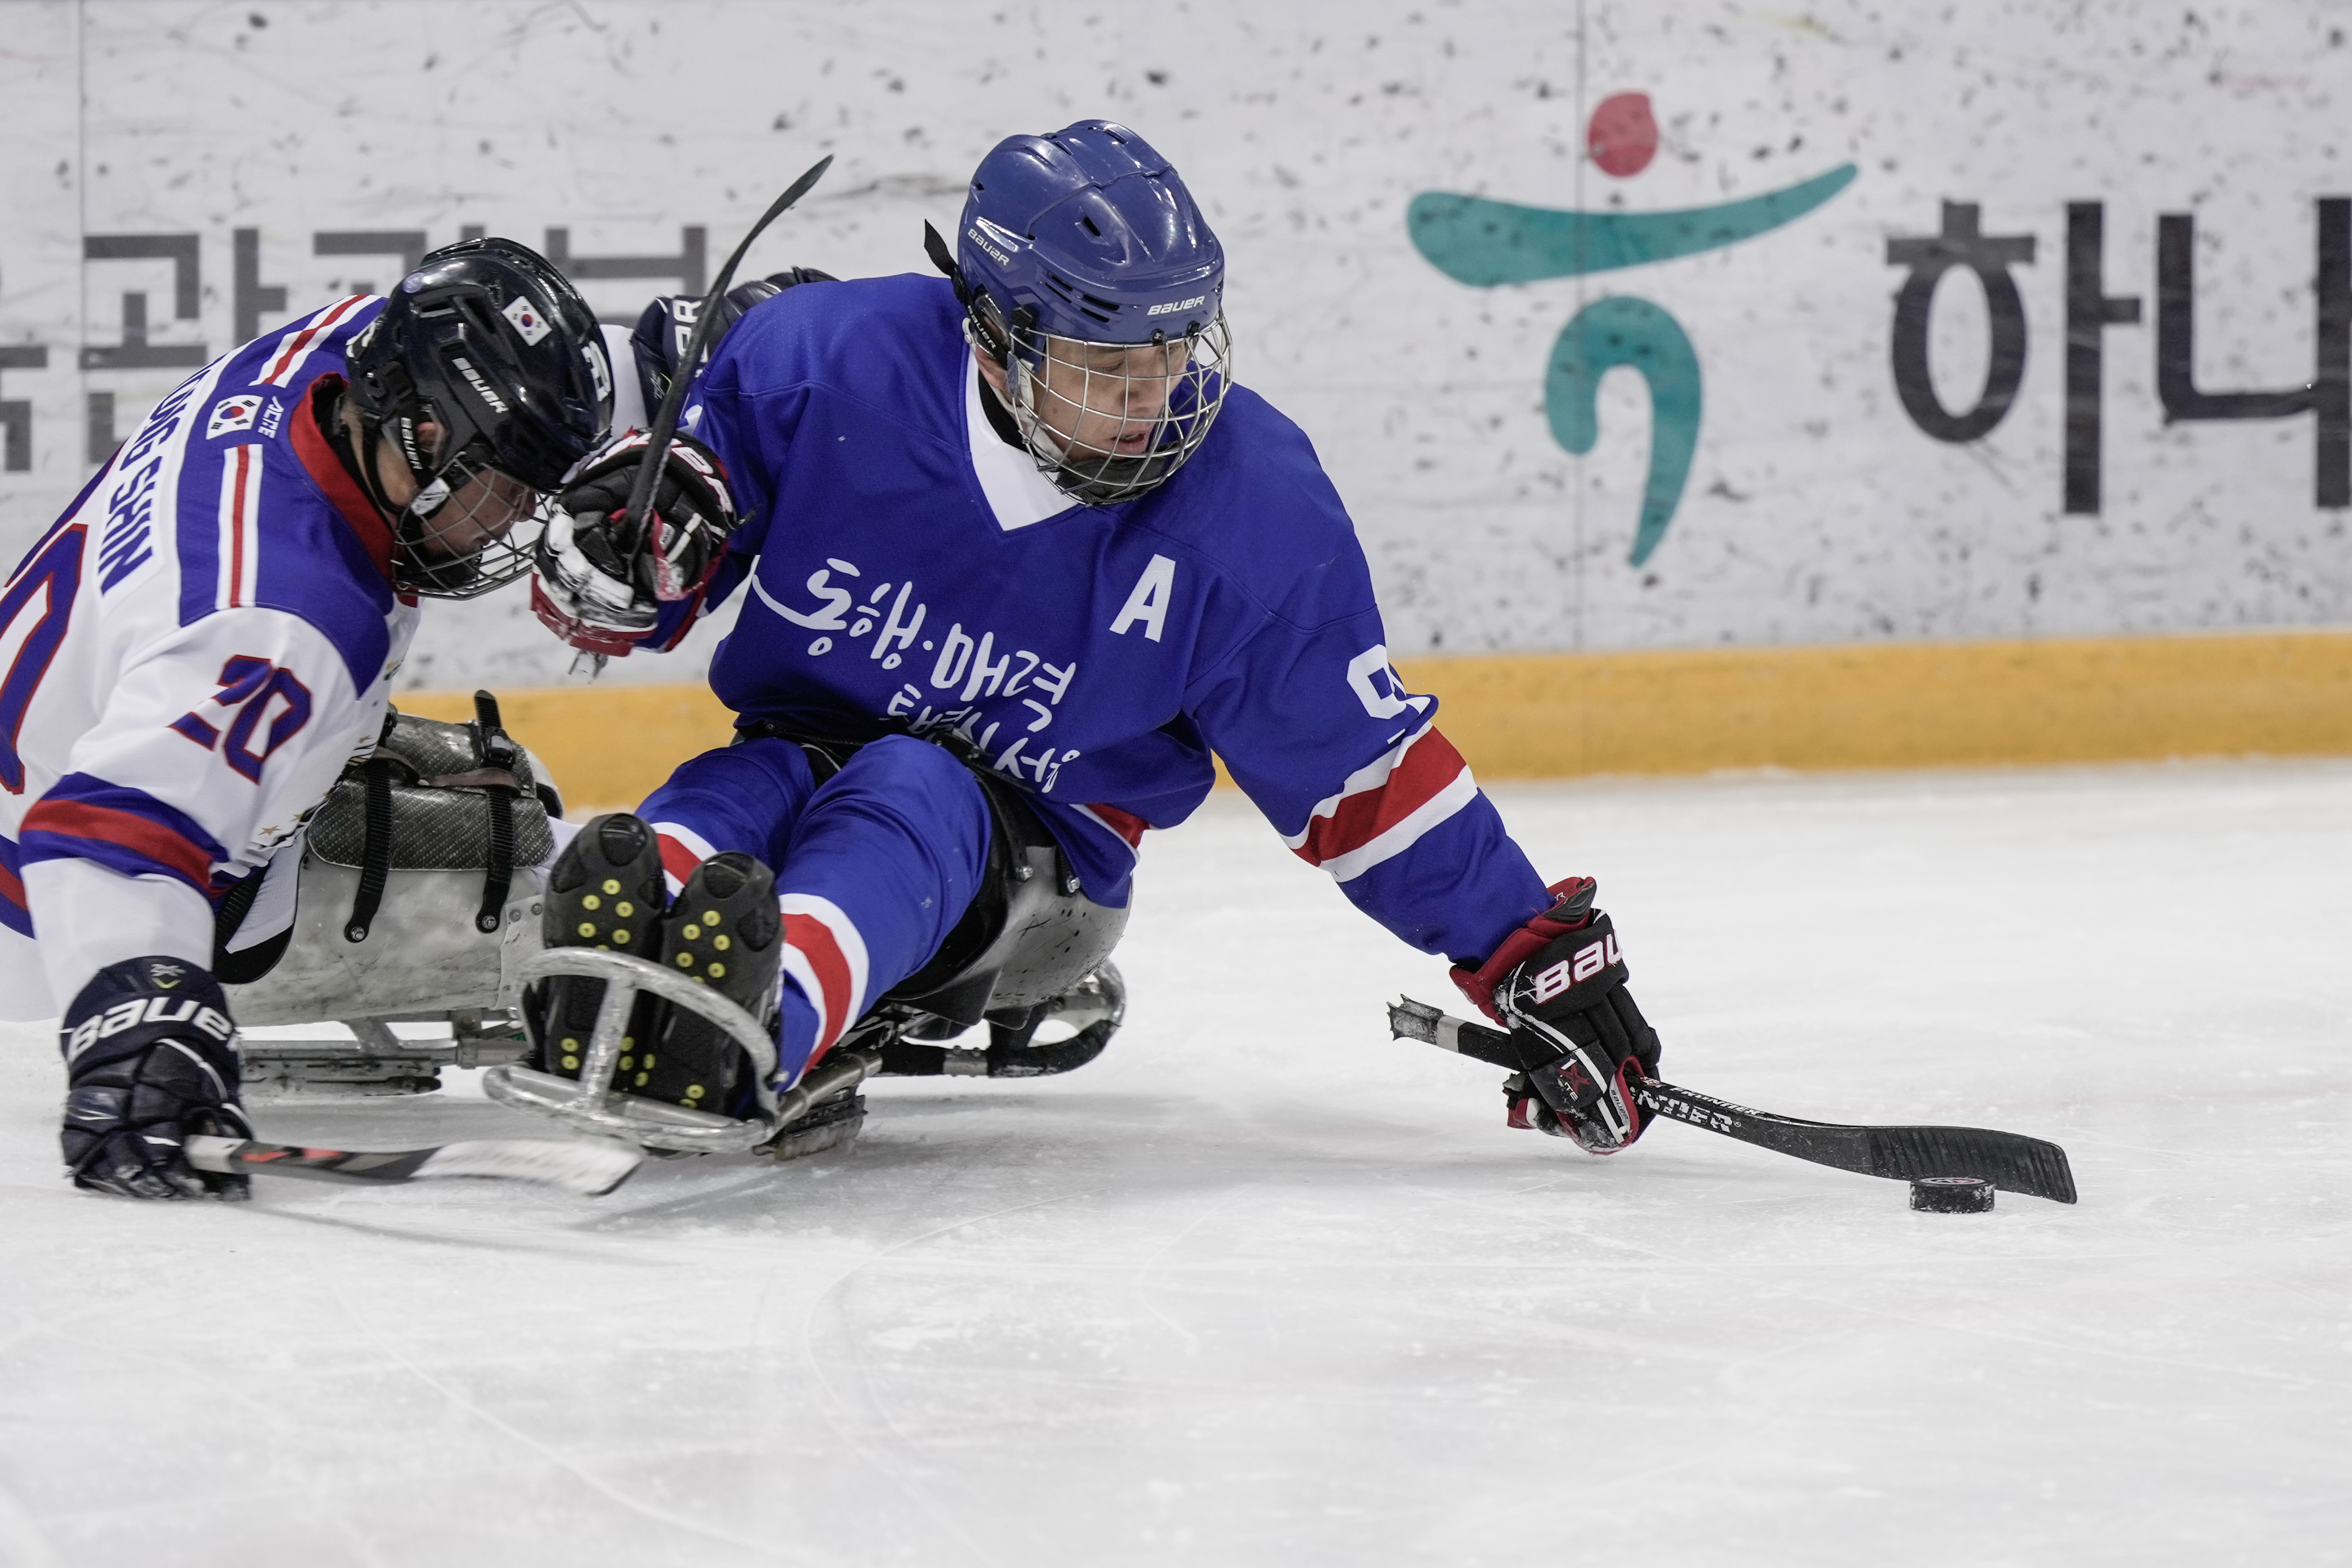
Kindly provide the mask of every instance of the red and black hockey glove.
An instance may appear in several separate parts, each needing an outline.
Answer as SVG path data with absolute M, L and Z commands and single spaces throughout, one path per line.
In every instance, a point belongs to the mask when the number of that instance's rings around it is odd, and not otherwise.
M 1662 1048 L 1625 987 L 1628 974 L 1610 916 L 1592 906 L 1597 883 L 1580 876 L 1553 885 L 1554 905 L 1509 936 L 1476 971 L 1461 965 L 1452 971 L 1456 984 L 1486 1015 L 1511 1030 L 1528 1061 L 1549 1062 L 1515 1075 L 1504 1085 L 1510 1124 L 1571 1138 L 1591 1153 L 1611 1154 L 1636 1141 L 1646 1125 L 1633 1092 L 1640 1079 L 1656 1077 Z
M 247 1139 L 253 1135 L 239 1104 L 240 1071 L 235 1030 L 221 988 L 205 969 L 181 960 L 153 956 L 113 964 L 95 975 L 67 1010 L 59 1034 L 69 1082 L 61 1136 L 63 1158 L 76 1185 L 86 1189 L 148 1199 L 247 1197 L 247 1177 L 195 1171 L 184 1160 L 183 1139 L 193 1133 Z
M 711 451 L 683 433 L 673 438 L 653 494 L 646 527 L 640 532 L 625 528 L 627 501 L 650 446 L 646 432 L 631 431 L 608 443 L 586 461 L 560 494 L 556 513 L 537 546 L 532 607 L 541 622 L 571 645 L 591 653 L 625 655 L 653 626 L 664 604 L 689 598 L 706 584 L 739 518 L 720 465 Z

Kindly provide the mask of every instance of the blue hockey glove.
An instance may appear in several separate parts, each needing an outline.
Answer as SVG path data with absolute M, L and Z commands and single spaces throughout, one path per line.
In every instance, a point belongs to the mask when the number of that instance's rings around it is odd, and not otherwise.
M 248 1197 L 247 1176 L 194 1171 L 183 1157 L 183 1138 L 194 1133 L 247 1139 L 253 1136 L 238 1103 L 240 1074 L 236 1030 L 218 982 L 204 968 L 174 958 L 150 956 L 109 966 L 91 979 L 67 1010 L 59 1035 L 69 1082 L 61 1136 L 64 1160 L 76 1185 L 86 1189 L 148 1199 Z

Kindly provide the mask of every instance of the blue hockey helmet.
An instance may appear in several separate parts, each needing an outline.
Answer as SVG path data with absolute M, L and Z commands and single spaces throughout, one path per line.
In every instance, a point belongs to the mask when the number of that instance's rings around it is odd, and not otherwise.
M 957 261 L 967 285 L 994 306 L 999 320 L 1008 325 L 1026 308 L 1030 325 L 1043 333 L 1085 341 L 1137 344 L 1200 333 L 1220 312 L 1225 265 L 1222 247 L 1175 169 L 1134 131 L 1107 120 L 1082 120 L 1051 135 L 1010 137 L 991 152 L 972 175 L 961 223 Z
M 1221 309 L 1225 265 L 1222 246 L 1175 169 L 1135 131 L 1108 120 L 1087 119 L 1047 135 L 1017 135 L 996 145 L 973 173 L 962 214 L 953 264 L 933 238 L 933 257 L 957 282 L 975 345 L 1007 371 L 1010 411 L 1040 469 L 1076 500 L 1100 506 L 1132 498 L 1167 481 L 1201 444 L 1222 403 L 1230 372 L 1231 341 Z M 1123 429 L 1088 436 L 1112 406 L 1131 411 Z M 1122 363 L 1114 350 L 1139 350 Z

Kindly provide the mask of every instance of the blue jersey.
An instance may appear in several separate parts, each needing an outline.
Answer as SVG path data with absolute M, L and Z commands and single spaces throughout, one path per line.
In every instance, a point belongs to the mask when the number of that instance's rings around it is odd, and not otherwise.
M 1116 507 L 1083 507 L 1060 494 L 986 422 L 957 302 L 944 280 L 902 277 L 796 287 L 756 307 L 734 328 L 688 402 L 688 427 L 720 455 L 744 516 L 706 596 L 668 612 L 648 641 L 672 643 L 693 614 L 746 586 L 751 598 L 711 666 L 714 690 L 738 714 L 842 739 L 954 731 L 1026 789 L 1096 901 L 1123 905 L 1141 831 L 1183 821 L 1212 789 L 1218 757 L 1297 853 L 1332 874 L 1357 905 L 1416 947 L 1476 960 L 1549 901 L 1542 883 L 1433 721 L 1435 700 L 1405 691 L 1391 665 L 1368 570 L 1344 507 L 1301 431 L 1246 388 L 1231 389 L 1216 428 L 1190 463 L 1156 491 Z

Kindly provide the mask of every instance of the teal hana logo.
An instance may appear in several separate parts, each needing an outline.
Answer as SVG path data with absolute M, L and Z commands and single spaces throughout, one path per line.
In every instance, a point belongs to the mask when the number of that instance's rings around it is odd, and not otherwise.
M 1849 163 L 1783 189 L 1708 207 L 1649 213 L 1563 211 L 1437 191 L 1416 195 L 1407 210 L 1408 229 L 1419 253 L 1448 277 L 1476 288 L 1598 274 L 1703 254 L 1768 234 L 1823 204 L 1854 180 L 1856 168 Z M 1546 371 L 1545 401 L 1551 434 L 1573 455 L 1588 455 L 1598 442 L 1597 394 L 1607 371 L 1626 365 L 1643 375 L 1650 394 L 1653 431 L 1649 473 L 1629 564 L 1642 567 L 1661 543 L 1679 502 L 1696 450 L 1704 402 L 1698 356 L 1679 323 L 1662 307 L 1633 296 L 1609 294 L 1579 310 L 1555 341 Z M 1596 109 L 1588 127 L 1589 153 L 1604 172 L 1622 179 L 1639 172 L 1654 157 L 1658 136 L 1646 95 L 1627 92 L 1609 98 Z

